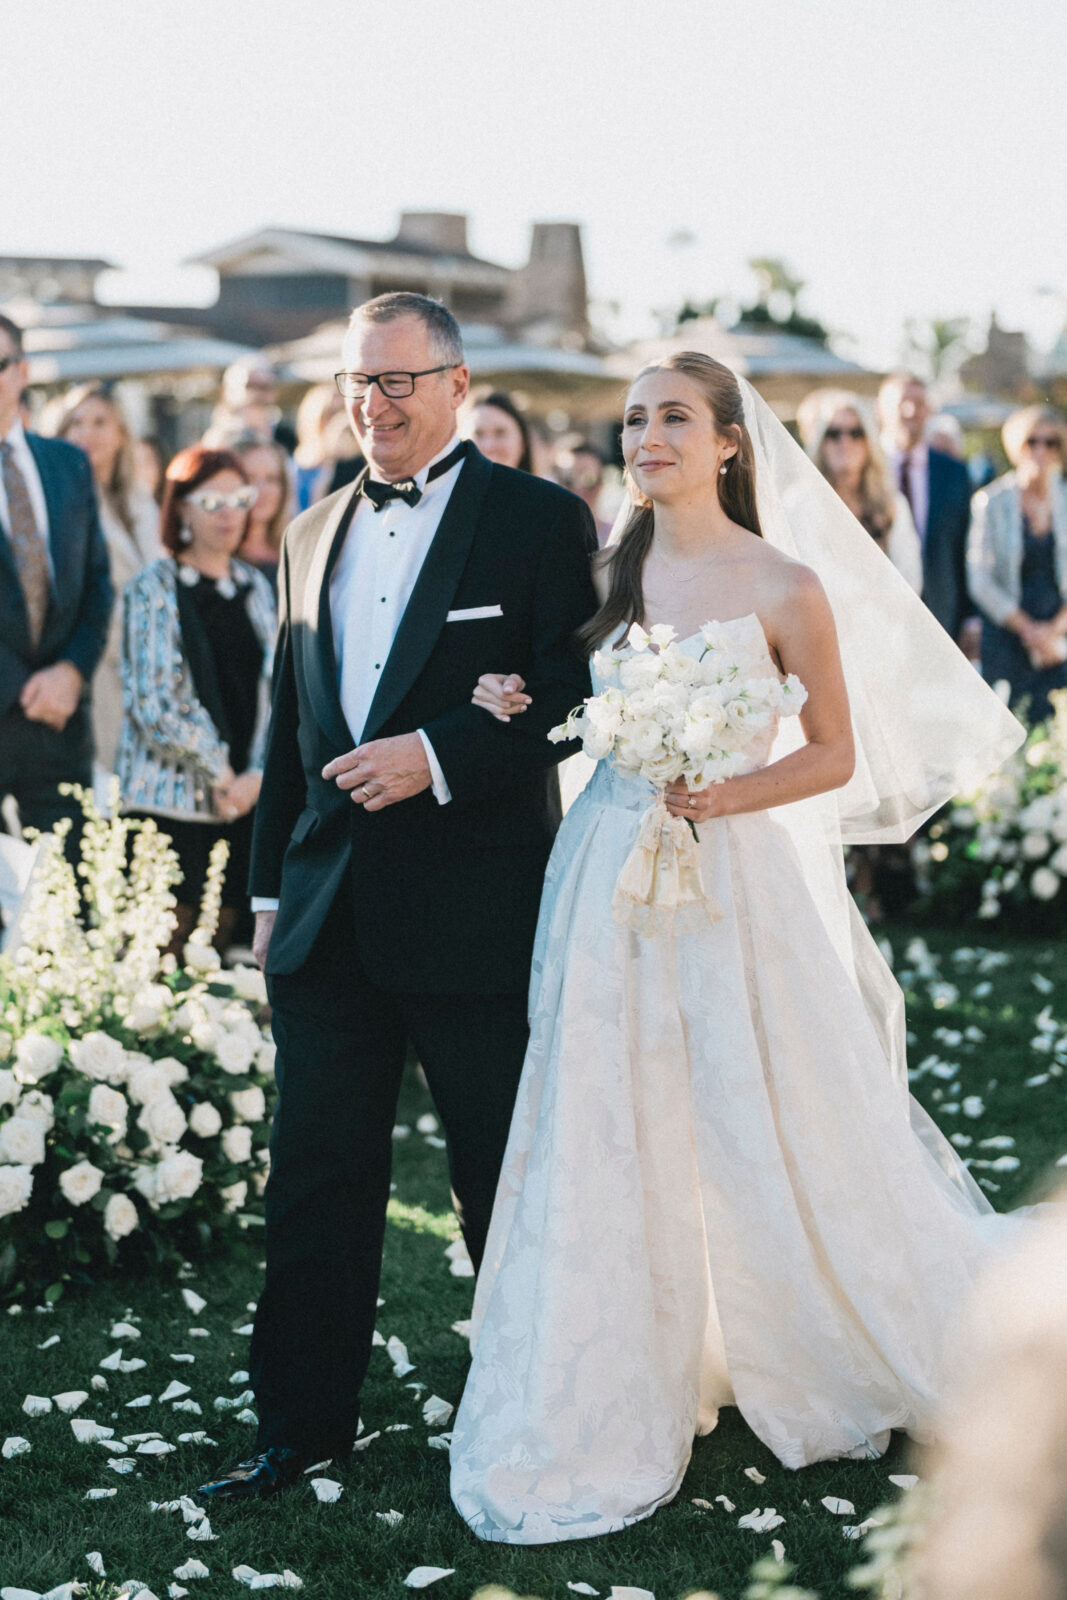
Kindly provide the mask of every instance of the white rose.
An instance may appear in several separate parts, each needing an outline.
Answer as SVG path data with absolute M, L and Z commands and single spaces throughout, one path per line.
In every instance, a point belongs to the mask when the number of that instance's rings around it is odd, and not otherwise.
M 1050 860 L 1049 865 L 1053 870 L 1062 875 L 1067 875 L 1067 844 L 1061 844 Z
M 620 664 L 619 677 L 623 689 L 628 692 L 651 686 L 660 676 L 660 664 L 657 656 L 645 654 L 629 658 Z
M 662 754 L 664 749 L 663 731 L 653 720 L 643 720 L 626 727 L 626 740 L 638 762 L 645 762 Z
M 241 1180 L 233 1184 L 220 1189 L 219 1194 L 224 1203 L 227 1212 L 233 1212 L 239 1210 L 246 1202 L 248 1185 L 246 1180 Z
M 145 1065 L 136 1067 L 131 1073 L 128 1084 L 128 1092 L 132 1101 L 140 1105 L 148 1105 L 166 1096 L 171 1098 L 169 1077 L 164 1064 L 150 1062 Z
M 189 1128 L 198 1138 L 214 1138 L 222 1129 L 222 1118 L 216 1107 L 208 1102 L 199 1102 L 192 1109 L 189 1116 Z
M 754 732 L 766 727 L 770 720 L 770 714 L 756 705 L 752 701 L 739 696 L 728 701 L 725 708 L 727 726 L 740 733 Z
M 84 1159 L 61 1173 L 59 1179 L 59 1185 L 66 1199 L 74 1206 L 81 1205 L 92 1199 L 100 1189 L 104 1175 L 103 1171 Z
M 228 1030 L 219 1035 L 215 1048 L 215 1053 L 219 1064 L 225 1072 L 231 1075 L 246 1075 L 255 1060 L 257 1046 L 242 1033 Z
M 709 719 L 689 719 L 679 735 L 679 744 L 688 761 L 706 761 L 716 740 L 716 730 Z
M 0 1161 L 29 1166 L 41 1164 L 45 1159 L 45 1130 L 43 1125 L 16 1115 L 0 1125 Z
M 198 1190 L 202 1182 L 203 1162 L 189 1151 L 179 1150 L 167 1157 L 155 1170 L 154 1190 L 157 1204 L 191 1198 Z
M 191 1040 L 197 1048 L 205 1053 L 212 1053 L 216 1047 L 218 1036 L 217 1029 L 211 1021 L 201 1020 L 194 1024 L 190 1032 Z
M 221 1141 L 223 1150 L 228 1160 L 237 1165 L 249 1160 L 252 1152 L 252 1137 L 251 1130 L 247 1125 L 239 1124 L 227 1128 L 223 1131 Z
M 117 1083 L 123 1082 L 127 1071 L 126 1051 L 118 1040 L 100 1031 L 92 1031 L 79 1040 L 72 1040 L 69 1049 L 69 1054 L 76 1068 L 90 1078 Z
M 976 821 L 976 814 L 972 806 L 956 806 L 950 813 L 950 821 L 954 827 L 966 830 L 974 828 Z
M 6 1060 L 12 1051 L 13 1043 L 13 1037 L 11 1033 L 4 1029 L 0 1028 L 0 1061 Z
M 659 788 L 668 783 L 674 781 L 680 776 L 684 762 L 680 754 L 666 750 L 662 755 L 642 764 L 642 775 Z
M 139 1216 L 136 1207 L 126 1194 L 111 1194 L 104 1211 L 103 1222 L 105 1230 L 112 1239 L 117 1241 L 131 1233 L 139 1225 Z
M 1067 810 L 1060 810 L 1050 824 L 1050 832 L 1057 843 L 1067 843 Z
M 14 1072 L 9 1069 L 0 1069 L 0 1106 L 7 1105 L 13 1105 L 17 1102 L 20 1092 L 20 1087 Z
M 263 1037 L 257 1048 L 256 1057 L 256 1066 L 259 1071 L 268 1076 L 273 1074 L 275 1069 L 276 1047 L 272 1038 Z
M 0 1165 L 0 1217 L 11 1215 L 23 1209 L 28 1202 L 32 1189 L 33 1177 L 30 1165 Z
M 159 1028 L 165 1019 L 172 1000 L 171 992 L 162 984 L 147 984 L 134 995 L 124 1019 L 128 1027 L 140 1034 L 147 1034 Z
M 586 756 L 595 761 L 603 759 L 610 753 L 613 743 L 613 735 L 605 729 L 597 727 L 590 723 L 583 720 L 581 727 L 583 749 Z
M 221 959 L 219 953 L 213 946 L 196 941 L 191 940 L 185 946 L 183 952 L 183 962 L 186 969 L 196 972 L 215 972 L 221 967 Z
M 1040 867 L 1033 874 L 1030 880 L 1031 893 L 1038 899 L 1046 901 L 1053 899 L 1059 891 L 1061 882 L 1059 875 L 1048 867 Z
M 63 1053 L 60 1043 L 45 1035 L 32 1031 L 23 1035 L 18 1041 L 15 1052 L 15 1074 L 21 1083 L 36 1083 L 56 1069 Z
M 174 1056 L 167 1056 L 152 1063 L 166 1075 L 166 1081 L 171 1088 L 188 1080 L 189 1074 L 188 1068 Z
M 1025 833 L 1020 842 L 1021 855 L 1027 860 L 1038 860 L 1048 853 L 1051 842 L 1047 833 L 1032 830 Z
M 17 1115 L 23 1119 L 40 1125 L 46 1134 L 55 1126 L 54 1103 L 52 1097 L 39 1090 L 29 1090 L 24 1093 L 18 1104 Z
M 106 1127 L 110 1130 L 111 1143 L 125 1136 L 127 1128 L 128 1105 L 124 1095 L 120 1091 L 103 1084 L 95 1084 L 90 1094 L 88 1110 L 89 1122 Z
M 185 1116 L 178 1102 L 168 1090 L 161 1096 L 144 1105 L 138 1118 L 138 1125 L 156 1145 L 176 1144 L 186 1130 L 187 1125 Z
M 161 1201 L 158 1197 L 157 1190 L 158 1167 L 145 1165 L 136 1168 L 133 1180 L 133 1186 L 148 1202 L 153 1209 L 157 1208 Z
M 192 1001 L 185 1001 L 176 1011 L 172 1020 L 172 1024 L 175 1030 L 180 1033 L 190 1032 L 194 1025 L 202 1018 L 202 1014 L 197 1004 Z
M 266 1103 L 263 1091 L 260 1087 L 255 1086 L 245 1089 L 231 1092 L 229 1098 L 235 1114 L 242 1122 L 257 1123 L 263 1120 L 266 1114 Z
M 235 991 L 243 999 L 258 1004 L 264 1004 L 267 999 L 265 980 L 260 968 L 241 965 L 232 969 L 228 975 Z

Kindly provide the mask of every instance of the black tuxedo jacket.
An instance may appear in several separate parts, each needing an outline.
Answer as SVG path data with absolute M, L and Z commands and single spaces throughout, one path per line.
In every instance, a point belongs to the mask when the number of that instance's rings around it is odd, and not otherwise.
M 388 991 L 416 993 L 511 993 L 525 991 L 544 871 L 559 815 L 555 765 L 574 746 L 549 744 L 546 733 L 590 692 L 588 669 L 573 633 L 597 609 L 590 568 L 596 542 L 593 520 L 581 500 L 551 483 L 491 463 L 471 445 L 384 665 L 361 742 L 425 729 L 453 797 L 441 807 L 430 790 L 371 814 L 320 774 L 327 762 L 353 748 L 360 730 L 349 730 L 341 710 L 329 600 L 330 578 L 359 498 L 359 481 L 308 509 L 287 529 L 279 575 L 281 618 L 271 726 L 255 826 L 250 892 L 281 899 L 267 961 L 267 973 L 294 973 L 304 962 L 347 873 L 351 877 L 358 951 L 370 980 Z M 504 725 L 469 702 L 480 674 L 520 671 L 534 702 L 527 712 Z M 448 622 L 449 611 L 494 606 L 501 615 Z
M 928 481 L 929 489 L 927 527 L 923 550 L 923 599 L 928 608 L 954 640 L 958 641 L 963 623 L 969 613 L 966 571 L 966 557 L 970 519 L 971 482 L 965 464 L 946 454 L 931 449 L 928 453 Z
M 87 687 L 104 649 L 113 597 L 107 548 L 100 525 L 95 490 L 87 457 L 82 451 L 64 441 L 27 434 L 27 442 L 41 478 L 49 519 L 49 546 L 53 575 L 52 590 L 43 632 L 35 651 L 31 645 L 27 613 L 7 530 L 0 528 L 0 717 L 17 701 L 22 686 L 35 671 L 61 660 L 69 660 L 80 670 Z

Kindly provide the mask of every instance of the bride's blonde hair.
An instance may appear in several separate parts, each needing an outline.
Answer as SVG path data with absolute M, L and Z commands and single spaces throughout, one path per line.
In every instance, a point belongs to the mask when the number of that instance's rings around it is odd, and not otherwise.
M 738 452 L 726 462 L 727 472 L 717 480 L 720 505 L 731 520 L 762 538 L 757 508 L 754 448 L 744 421 L 744 399 L 735 373 L 724 364 L 698 351 L 682 351 L 642 368 L 630 385 L 657 371 L 677 371 L 692 381 L 702 392 L 719 435 L 733 434 L 738 440 Z M 644 621 L 642 570 L 651 545 L 654 526 L 653 502 L 637 487 L 627 471 L 624 479 L 632 507 L 617 544 L 604 553 L 609 578 L 609 590 L 606 600 L 591 620 L 579 632 L 579 640 L 587 654 L 616 632 L 621 625 Z

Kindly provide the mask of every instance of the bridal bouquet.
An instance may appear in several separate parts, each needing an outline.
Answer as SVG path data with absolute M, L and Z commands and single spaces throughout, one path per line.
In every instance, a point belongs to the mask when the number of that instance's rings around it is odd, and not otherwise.
M 662 793 L 667 784 L 684 779 L 692 791 L 737 775 L 747 768 L 754 738 L 780 716 L 800 713 L 808 695 L 792 673 L 783 682 L 772 676 L 745 676 L 724 629 L 711 621 L 700 629 L 703 647 L 699 657 L 682 650 L 670 625 L 657 624 L 648 632 L 634 623 L 623 646 L 595 654 L 593 670 L 604 687 L 548 734 L 553 743 L 580 737 L 586 754 L 594 760 L 609 758 L 622 770 L 651 782 L 660 791 L 645 817 L 617 887 L 612 909 L 617 920 L 647 936 L 672 924 L 693 927 L 703 920 L 717 921 L 721 914 L 701 884 L 695 825 L 668 814 Z

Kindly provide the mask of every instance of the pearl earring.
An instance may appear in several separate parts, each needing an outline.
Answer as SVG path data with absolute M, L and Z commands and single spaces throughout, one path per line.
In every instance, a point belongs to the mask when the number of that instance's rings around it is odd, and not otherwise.
M 719 468 L 720 475 L 725 476 L 727 472 L 727 466 L 725 463 Z
M 193 536 L 191 528 L 187 525 L 181 525 L 179 532 L 179 542 L 184 546 L 191 545 Z

